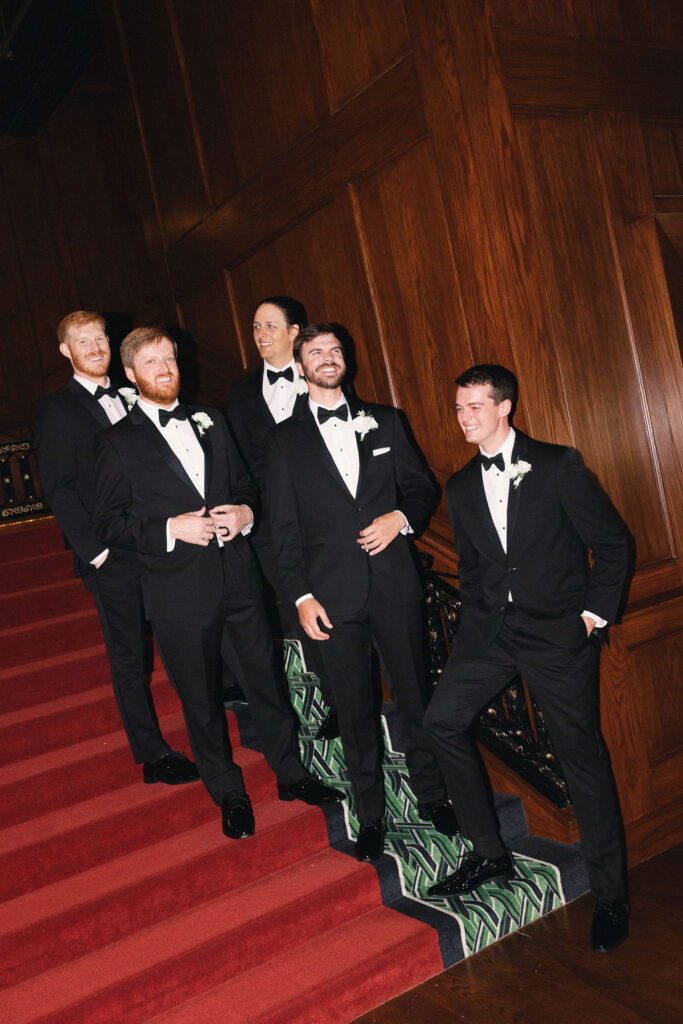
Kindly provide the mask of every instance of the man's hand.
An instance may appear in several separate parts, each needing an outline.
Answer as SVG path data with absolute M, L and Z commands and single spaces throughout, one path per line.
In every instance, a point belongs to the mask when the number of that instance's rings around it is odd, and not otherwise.
M 406 524 L 405 516 L 396 510 L 376 518 L 370 525 L 361 531 L 357 542 L 371 555 L 375 555 L 385 549 L 399 534 Z
M 245 505 L 221 505 L 210 509 L 210 515 L 217 532 L 223 541 L 228 541 L 233 539 L 247 526 L 251 523 L 253 517 L 250 509 Z
M 188 543 L 207 547 L 216 531 L 214 524 L 211 518 L 205 516 L 205 507 L 200 508 L 202 509 L 170 518 L 169 523 L 169 531 L 172 538 Z
M 595 620 L 586 615 L 581 616 L 583 621 L 586 628 L 588 637 L 592 634 L 593 629 L 595 628 L 596 624 Z
M 301 602 L 298 607 L 298 611 L 300 622 L 307 635 L 313 639 L 321 641 L 329 639 L 329 634 L 323 632 L 318 623 L 319 617 L 325 627 L 331 630 L 333 627 L 324 608 L 315 598 L 311 597 Z

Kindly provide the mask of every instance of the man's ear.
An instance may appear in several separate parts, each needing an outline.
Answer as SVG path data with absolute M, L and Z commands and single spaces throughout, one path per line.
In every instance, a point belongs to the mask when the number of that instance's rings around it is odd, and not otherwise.
M 512 407 L 512 402 L 508 399 L 504 399 L 498 406 L 501 419 L 505 417 L 509 417 Z
M 296 364 L 298 374 L 299 373 L 300 377 L 303 377 L 304 375 L 303 365 L 302 365 L 301 361 L 297 359 L 295 362 Z
M 136 383 L 134 372 L 132 368 L 126 366 L 124 368 L 126 376 L 133 384 L 137 384 Z
M 59 343 L 59 350 L 62 355 L 66 358 L 70 360 L 71 358 L 71 354 L 68 345 L 64 342 Z

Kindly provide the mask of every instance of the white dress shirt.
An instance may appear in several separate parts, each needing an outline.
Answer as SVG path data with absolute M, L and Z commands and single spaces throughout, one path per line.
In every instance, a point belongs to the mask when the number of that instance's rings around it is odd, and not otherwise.
M 263 397 L 276 423 L 280 423 L 291 416 L 299 391 L 299 373 L 293 358 L 286 366 L 279 369 L 269 364 L 267 360 L 264 360 L 262 388 Z M 275 372 L 280 372 L 291 367 L 294 378 L 291 382 L 282 377 L 271 385 L 267 373 L 268 369 Z
M 309 405 L 316 424 L 342 478 L 350 493 L 355 497 L 358 484 L 360 463 L 356 433 L 352 421 L 350 408 L 346 421 L 335 417 L 329 419 L 322 425 L 318 419 L 318 409 L 323 407 L 309 398 Z M 346 398 L 343 395 L 333 408 L 335 410 L 348 405 Z

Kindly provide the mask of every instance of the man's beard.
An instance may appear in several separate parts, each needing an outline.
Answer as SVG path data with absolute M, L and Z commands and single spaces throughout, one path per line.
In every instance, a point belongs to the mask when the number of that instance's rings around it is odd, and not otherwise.
M 103 353 L 103 362 L 98 365 L 94 364 L 87 358 L 82 356 L 77 353 L 72 353 L 71 359 L 74 372 L 85 377 L 107 377 L 110 361 L 110 355 Z
M 152 384 L 136 382 L 138 389 L 141 398 L 156 404 L 169 405 L 177 398 L 179 392 L 180 382 L 179 376 L 170 381 L 164 385 L 159 386 Z
M 340 386 L 345 376 L 346 368 L 339 368 L 336 377 L 328 377 L 320 376 L 314 372 L 304 371 L 305 379 L 309 382 L 322 389 L 335 389 Z

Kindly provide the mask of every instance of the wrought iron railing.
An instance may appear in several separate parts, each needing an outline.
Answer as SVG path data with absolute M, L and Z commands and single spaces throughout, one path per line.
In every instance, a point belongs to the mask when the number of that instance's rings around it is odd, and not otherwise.
M 558 807 L 563 808 L 570 804 L 566 784 L 547 733 L 542 713 L 519 675 L 495 700 L 482 710 L 476 728 L 477 740 Z M 421 551 L 426 607 L 428 677 L 432 686 L 436 685 L 443 670 L 457 632 L 460 603 L 457 589 L 442 576 L 432 571 L 433 558 Z
M 0 523 L 5 523 L 49 512 L 48 506 L 43 497 L 39 477 L 36 457 L 32 446 L 31 431 L 27 426 L 2 430 L 0 434 Z

